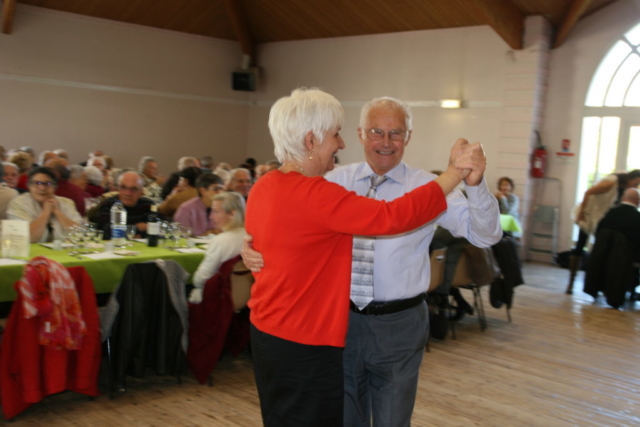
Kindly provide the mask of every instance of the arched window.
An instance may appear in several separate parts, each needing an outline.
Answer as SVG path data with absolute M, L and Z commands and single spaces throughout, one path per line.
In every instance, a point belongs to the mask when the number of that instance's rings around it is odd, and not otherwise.
M 593 77 L 586 99 L 582 130 L 577 199 L 580 201 L 585 191 L 596 182 L 605 176 L 615 171 L 640 169 L 640 56 L 640 55 L 640 23 L 618 40 L 603 59 Z

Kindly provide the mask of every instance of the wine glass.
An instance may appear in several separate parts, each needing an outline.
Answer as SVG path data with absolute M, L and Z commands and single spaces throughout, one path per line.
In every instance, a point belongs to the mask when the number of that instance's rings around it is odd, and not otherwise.
M 137 234 L 137 226 L 135 225 L 127 225 L 126 230 L 126 235 L 128 239 L 128 240 L 133 241 L 135 238 Z M 130 243 L 126 245 L 129 246 L 134 246 L 132 245 L 134 244 Z

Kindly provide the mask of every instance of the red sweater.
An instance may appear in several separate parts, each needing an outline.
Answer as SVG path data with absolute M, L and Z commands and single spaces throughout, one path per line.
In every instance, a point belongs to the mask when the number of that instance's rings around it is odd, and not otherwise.
M 309 178 L 295 172 L 285 173 L 274 171 L 261 178 L 252 189 L 247 206 L 246 219 L 246 231 L 253 236 L 255 249 L 262 253 L 265 266 L 260 273 L 256 273 L 250 302 L 252 324 L 261 331 L 283 339 L 303 344 L 344 347 L 348 321 L 353 235 L 392 235 L 412 230 L 433 219 L 446 209 L 446 200 L 439 185 L 432 182 L 390 202 L 379 201 L 360 196 L 320 177 Z

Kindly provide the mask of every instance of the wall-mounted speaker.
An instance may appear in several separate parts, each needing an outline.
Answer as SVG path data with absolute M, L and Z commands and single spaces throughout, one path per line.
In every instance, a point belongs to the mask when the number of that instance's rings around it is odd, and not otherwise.
M 258 81 L 258 72 L 257 68 L 250 68 L 248 69 L 240 69 L 236 71 L 232 72 L 232 89 L 236 91 L 255 91 L 257 87 Z

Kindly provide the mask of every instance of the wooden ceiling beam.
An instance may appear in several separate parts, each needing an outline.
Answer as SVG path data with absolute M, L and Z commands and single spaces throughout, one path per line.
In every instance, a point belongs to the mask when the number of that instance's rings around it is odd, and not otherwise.
M 229 18 L 237 39 L 241 46 L 243 53 L 251 58 L 252 62 L 255 62 L 255 45 L 250 34 L 246 16 L 241 7 L 238 0 L 225 0 L 225 4 Z
M 11 34 L 13 26 L 13 22 L 15 13 L 16 4 L 16 0 L 4 0 L 3 6 L 2 19 L 2 33 L 7 34 Z
M 556 36 L 553 48 L 559 47 L 566 39 L 580 18 L 586 11 L 592 0 L 574 0 L 565 16 Z
M 481 15 L 485 18 L 485 20 L 504 41 L 513 49 L 520 50 L 523 46 L 523 39 L 525 15 L 509 0 L 472 0 Z

